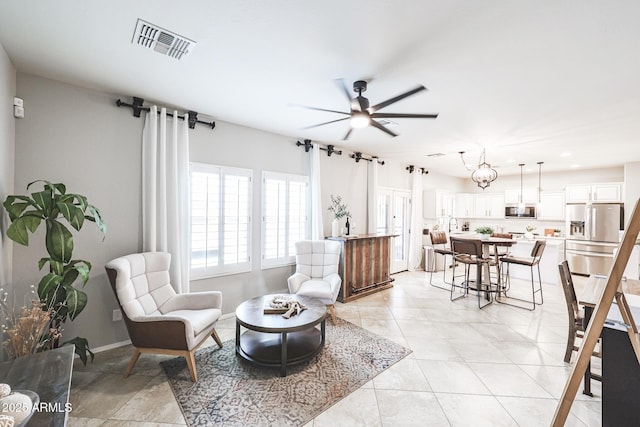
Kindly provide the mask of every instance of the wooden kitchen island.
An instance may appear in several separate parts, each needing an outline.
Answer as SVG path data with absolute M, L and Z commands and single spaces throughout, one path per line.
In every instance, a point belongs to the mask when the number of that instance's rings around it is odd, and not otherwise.
M 342 246 L 340 258 L 339 273 L 342 280 L 342 285 L 337 299 L 341 302 L 347 302 L 391 287 L 394 279 L 390 277 L 391 245 L 391 239 L 396 235 L 380 234 L 369 234 L 354 236 L 330 237 L 326 239 L 339 241 Z

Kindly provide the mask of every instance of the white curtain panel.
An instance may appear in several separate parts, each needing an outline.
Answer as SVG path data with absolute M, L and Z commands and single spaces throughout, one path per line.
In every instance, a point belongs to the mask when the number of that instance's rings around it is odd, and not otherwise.
M 414 271 L 420 268 L 422 253 L 422 233 L 423 223 L 422 200 L 422 174 L 417 168 L 412 175 L 411 213 L 408 264 L 409 271 Z
M 173 110 L 173 118 L 168 116 L 165 108 L 160 109 L 160 115 L 155 105 L 146 116 L 143 134 L 142 165 L 143 252 L 167 252 L 171 254 L 171 282 L 177 293 L 189 292 L 189 196 L 188 173 L 189 169 L 188 156 L 189 149 L 188 126 L 185 120 L 177 120 L 178 112 Z
M 314 143 L 311 151 L 311 228 L 312 240 L 320 240 L 324 239 L 323 219 L 323 213 L 321 199 L 321 183 L 320 160 L 320 148 L 318 144 Z
M 378 163 L 377 159 L 374 159 L 368 163 L 367 192 L 367 232 L 374 235 L 377 231 L 378 221 L 377 215 L 378 211 Z

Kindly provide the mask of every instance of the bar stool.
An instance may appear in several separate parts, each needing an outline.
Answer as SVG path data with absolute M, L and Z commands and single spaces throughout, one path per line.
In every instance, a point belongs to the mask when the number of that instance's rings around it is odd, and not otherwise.
M 500 258 L 500 262 L 501 266 L 506 264 L 506 270 L 503 266 L 499 269 L 504 272 L 505 276 L 506 287 L 504 291 L 505 297 L 511 300 L 516 300 L 532 304 L 532 308 L 525 307 L 515 304 L 510 304 L 509 302 L 497 300 L 498 302 L 520 308 L 527 309 L 531 311 L 535 310 L 536 305 L 543 305 L 543 297 L 540 268 L 539 263 L 547 243 L 542 240 L 537 240 L 534 245 L 529 258 L 521 258 L 508 255 Z M 526 266 L 530 267 L 531 275 L 532 300 L 510 297 L 506 295 L 511 286 L 510 271 L 510 264 Z M 538 289 L 535 288 L 534 275 L 534 268 L 537 268 L 538 274 Z M 536 294 L 540 292 L 540 303 L 536 302 Z
M 448 243 L 446 233 L 442 231 L 430 231 L 430 237 L 433 248 L 434 255 L 432 259 L 432 265 L 430 269 L 430 278 L 429 282 L 431 286 L 446 290 L 451 290 L 445 287 L 436 285 L 432 283 L 433 272 L 436 266 L 436 254 L 442 255 L 444 257 L 443 282 L 448 285 L 451 285 L 453 281 L 448 283 L 446 280 L 446 272 L 447 268 L 446 263 L 447 256 L 451 256 L 453 260 L 453 253 L 451 249 L 445 245 Z
M 482 240 L 476 239 L 461 239 L 452 237 L 451 240 L 454 262 L 453 272 L 454 278 L 451 288 L 450 300 L 454 301 L 464 297 L 468 294 L 469 289 L 477 291 L 478 307 L 483 308 L 492 303 L 491 293 L 495 292 L 490 281 L 490 276 L 486 278 L 486 283 L 483 283 L 482 276 L 482 271 L 485 266 L 496 266 L 496 261 L 492 258 L 483 258 Z M 465 280 L 459 285 L 455 285 L 455 267 L 456 263 L 462 263 L 465 267 Z M 473 264 L 476 268 L 476 280 L 470 280 L 470 269 Z M 462 295 L 454 298 L 453 294 L 456 287 L 463 290 Z M 488 302 L 483 305 L 481 303 L 481 292 L 485 292 Z

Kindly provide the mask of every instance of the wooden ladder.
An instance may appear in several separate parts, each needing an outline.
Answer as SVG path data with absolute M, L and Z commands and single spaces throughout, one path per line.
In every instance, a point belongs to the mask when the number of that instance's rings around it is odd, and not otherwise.
M 615 298 L 627 330 L 629 338 L 637 359 L 640 364 L 640 337 L 634 320 L 621 287 L 621 282 L 624 271 L 640 231 L 640 198 L 636 203 L 628 225 L 625 231 L 620 247 L 615 256 L 605 287 L 595 308 L 578 352 L 577 360 L 567 381 L 555 412 L 551 426 L 556 427 L 564 426 L 577 392 L 590 361 L 591 356 L 601 333 L 610 308 Z

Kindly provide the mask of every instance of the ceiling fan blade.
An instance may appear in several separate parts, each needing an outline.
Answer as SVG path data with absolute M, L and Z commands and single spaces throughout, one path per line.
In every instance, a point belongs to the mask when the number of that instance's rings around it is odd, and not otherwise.
M 397 134 L 393 132 L 384 126 L 380 124 L 374 120 L 371 120 L 370 125 L 379 129 L 393 137 L 397 136 Z
M 304 129 L 309 129 L 325 125 L 329 124 L 346 120 L 350 119 L 350 117 L 346 117 L 344 118 L 338 119 L 309 126 L 301 128 Z
M 426 89 L 422 84 L 417 87 L 399 95 L 384 101 L 369 108 L 369 112 L 373 113 L 380 109 L 381 109 L 390 105 L 403 99 Z
M 352 126 L 351 128 L 350 126 L 347 132 L 343 138 L 343 140 L 347 140 L 352 132 L 353 130 Z
M 311 110 L 320 111 L 329 112 L 347 115 L 350 115 L 350 113 L 335 110 L 327 109 L 320 108 L 302 105 L 297 105 L 300 107 Z
M 349 103 L 351 103 L 352 99 L 351 93 L 350 92 L 348 88 L 343 79 L 334 79 L 335 83 L 339 86 L 345 95 Z
M 373 113 L 369 116 L 372 118 L 423 118 L 434 119 L 438 117 L 438 114 L 413 114 L 393 113 Z

